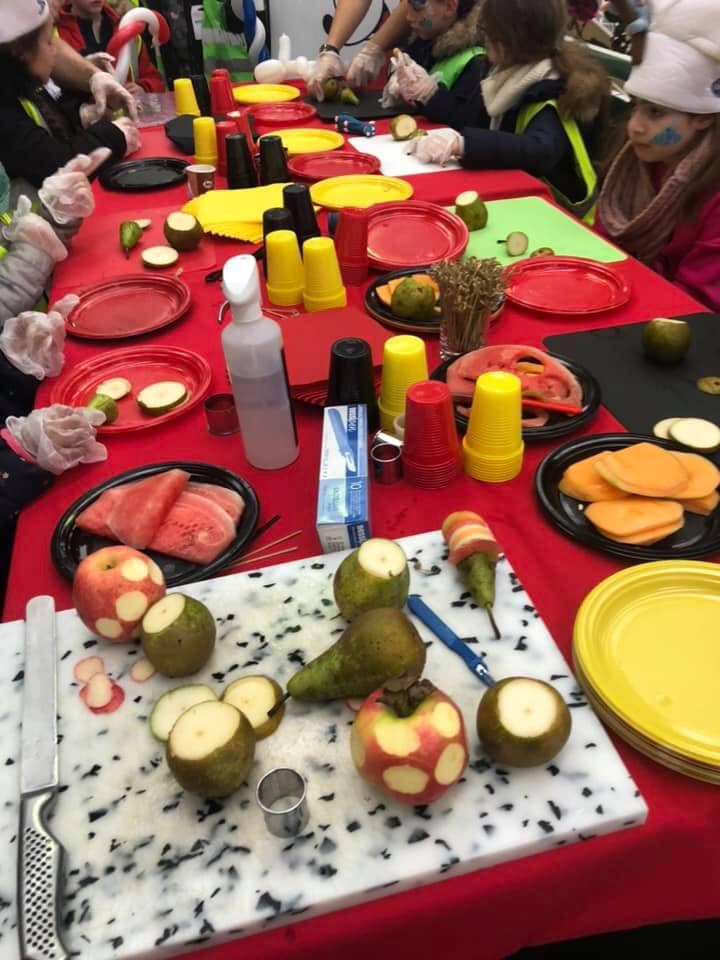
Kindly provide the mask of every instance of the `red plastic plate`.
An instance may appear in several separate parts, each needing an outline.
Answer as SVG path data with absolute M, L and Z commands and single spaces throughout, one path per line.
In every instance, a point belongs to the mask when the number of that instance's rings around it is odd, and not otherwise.
M 99 427 L 99 432 L 109 435 L 141 431 L 155 427 L 184 414 L 197 405 L 207 393 L 212 377 L 211 370 L 206 360 L 194 352 L 179 348 L 150 345 L 142 347 L 127 347 L 97 355 L 71 369 L 68 374 L 56 382 L 51 393 L 50 402 L 82 407 L 91 399 L 100 383 L 112 377 L 125 377 L 132 385 L 132 393 L 118 401 L 119 417 L 113 424 Z M 181 405 L 160 416 L 152 417 L 142 413 L 135 400 L 137 393 L 150 384 L 165 380 L 176 380 L 185 383 L 189 398 Z
M 380 172 L 380 163 L 379 159 L 371 155 L 358 152 L 342 151 L 337 151 L 332 153 L 324 152 L 299 156 L 290 160 L 288 166 L 291 173 L 295 176 L 312 182 L 339 176 L 358 174 L 375 174 Z
M 176 277 L 146 274 L 133 275 L 102 281 L 81 291 L 79 303 L 65 321 L 68 334 L 81 338 L 95 340 L 116 339 L 138 336 L 174 323 L 189 309 L 191 297 L 189 287 Z
M 271 126 L 302 125 L 317 115 L 316 109 L 310 104 L 298 101 L 290 102 L 268 103 L 254 105 L 250 108 L 250 112 L 258 124 Z
M 506 293 L 507 298 L 519 305 L 536 312 L 569 315 L 600 313 L 620 306 L 629 300 L 631 289 L 629 283 L 623 275 L 604 264 L 589 259 L 556 256 L 544 258 L 530 258 L 506 269 L 507 286 Z
M 460 218 L 438 205 L 423 201 L 408 201 L 400 203 L 377 204 L 369 209 L 368 236 L 368 254 L 370 263 L 375 269 L 391 270 L 417 266 L 425 266 L 447 259 L 455 259 L 464 252 L 469 238 L 468 229 Z

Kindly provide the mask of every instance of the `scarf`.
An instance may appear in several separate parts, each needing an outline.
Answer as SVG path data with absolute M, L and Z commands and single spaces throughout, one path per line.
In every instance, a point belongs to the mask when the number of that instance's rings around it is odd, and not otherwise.
M 670 240 L 680 220 L 688 188 L 706 166 L 711 157 L 710 136 L 704 136 L 694 149 L 683 158 L 658 190 L 654 187 L 650 174 L 649 166 L 638 159 L 630 142 L 625 145 L 611 166 L 598 200 L 598 212 L 600 220 L 610 237 L 631 255 L 647 264 L 652 264 Z
M 500 127 L 504 114 L 518 103 L 531 86 L 543 80 L 557 78 L 557 74 L 550 59 L 545 59 L 533 64 L 524 64 L 499 70 L 495 67 L 482 82 L 481 87 L 486 111 L 491 118 L 490 129 L 496 130 Z

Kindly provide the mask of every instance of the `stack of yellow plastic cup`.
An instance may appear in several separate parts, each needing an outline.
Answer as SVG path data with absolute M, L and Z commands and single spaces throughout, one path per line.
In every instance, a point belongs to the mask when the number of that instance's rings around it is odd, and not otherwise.
M 384 345 L 381 391 L 379 399 L 381 426 L 384 431 L 392 432 L 394 419 L 405 413 L 407 389 L 414 384 L 428 379 L 428 371 L 426 349 L 423 340 L 418 337 L 410 335 L 400 335 L 389 338 Z
M 520 380 L 512 374 L 499 371 L 492 371 L 479 376 L 476 382 L 468 428 L 463 443 L 464 470 L 472 478 L 486 482 L 497 483 L 509 481 L 519 474 L 522 467 L 523 455 L 521 389 Z
M 185 115 L 200 116 L 200 111 L 194 89 L 191 80 L 187 78 L 179 78 L 174 81 L 174 89 L 175 109 L 178 116 Z
M 195 159 L 196 163 L 217 166 L 218 157 L 217 146 L 216 126 L 213 118 L 200 116 L 193 119 L 193 128 Z
M 332 239 L 327 237 L 315 237 L 305 241 L 303 245 L 304 273 L 304 306 L 309 313 L 347 306 L 346 290 L 343 283 L 334 243 Z
M 277 230 L 267 235 L 265 241 L 267 264 L 267 294 L 271 303 L 278 306 L 292 306 L 303 302 L 304 277 L 303 266 L 296 234 L 291 230 Z

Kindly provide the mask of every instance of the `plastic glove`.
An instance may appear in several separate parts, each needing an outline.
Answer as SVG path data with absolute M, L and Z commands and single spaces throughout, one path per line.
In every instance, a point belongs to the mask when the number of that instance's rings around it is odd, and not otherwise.
M 141 147 L 142 143 L 138 129 L 134 122 L 128 118 L 123 117 L 113 122 L 118 127 L 125 136 L 126 146 L 125 156 L 128 156 L 135 152 Z
M 339 55 L 331 51 L 325 51 L 319 55 L 307 84 L 309 94 L 319 102 L 323 102 L 324 98 L 323 86 L 326 81 L 335 77 L 342 77 L 345 72 L 344 64 Z
M 436 76 L 432 76 L 406 53 L 400 53 L 390 60 L 395 68 L 392 76 L 396 81 L 396 87 L 401 97 L 408 103 L 419 103 L 424 104 L 428 102 L 438 89 L 439 82 Z
M 105 413 L 87 408 L 75 408 L 63 405 L 54 405 L 33 411 L 26 417 L 7 417 L 6 427 L 14 438 L 41 468 L 58 475 L 80 463 L 93 463 L 107 460 L 106 447 L 95 439 L 96 430 L 105 420 Z
M 6 321 L 0 334 L 0 349 L 15 368 L 42 381 L 45 376 L 56 377 L 61 372 L 64 362 L 63 351 L 66 331 L 65 322 L 67 316 L 80 300 L 76 295 L 68 295 L 53 306 L 46 314 L 35 311 L 27 311 Z
M 393 73 L 387 82 L 382 92 L 380 103 L 383 109 L 390 109 L 402 106 L 404 101 L 399 89 L 398 81 L 396 75 Z
M 422 163 L 445 165 L 452 159 L 462 157 L 464 152 L 464 139 L 456 132 L 452 130 L 430 132 L 427 136 L 417 138 L 411 141 L 407 152 L 412 154 Z
M 2 234 L 9 243 L 26 243 L 42 251 L 52 258 L 55 263 L 62 261 L 67 257 L 68 253 L 66 248 L 49 223 L 41 217 L 31 212 L 31 202 L 26 196 L 21 195 L 18 200 L 17 207 L 13 214 L 11 222 L 2 228 Z
M 103 118 L 108 108 L 112 111 L 119 109 L 125 109 L 132 120 L 137 121 L 138 117 L 138 107 L 134 97 L 111 75 L 100 70 L 90 77 L 90 91 L 96 103 L 90 106 L 94 112 L 94 120 L 90 120 L 90 124 Z M 87 126 L 86 119 L 91 115 L 86 110 L 83 117 L 83 125 Z
M 110 148 L 98 148 L 89 155 L 79 154 L 53 174 L 44 180 L 39 191 L 39 198 L 57 224 L 62 225 L 88 216 L 94 211 L 94 199 L 88 177 L 112 155 Z
M 385 53 L 381 46 L 372 40 L 368 40 L 351 62 L 346 75 L 348 85 L 353 89 L 361 89 L 367 86 L 377 77 L 385 62 Z
M 85 59 L 95 65 L 100 70 L 108 73 L 112 73 L 116 58 L 106 52 L 101 52 L 103 51 L 86 55 Z

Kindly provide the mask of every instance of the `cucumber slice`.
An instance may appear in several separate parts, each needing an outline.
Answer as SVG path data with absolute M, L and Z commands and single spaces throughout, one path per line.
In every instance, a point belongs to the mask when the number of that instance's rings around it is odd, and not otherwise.
M 109 379 L 97 385 L 94 393 L 109 397 L 113 400 L 117 401 L 123 398 L 131 392 L 132 388 L 131 383 L 125 378 L 118 377 Z
M 512 257 L 517 257 L 521 256 L 527 252 L 529 244 L 528 236 L 524 233 L 519 231 L 514 231 L 509 234 L 504 241 L 506 245 L 507 254 Z
M 713 452 L 720 448 L 720 428 L 710 421 L 698 418 L 684 418 L 679 420 L 669 428 L 670 439 L 699 452 Z
M 658 438 L 666 440 L 671 439 L 669 431 L 672 426 L 684 418 L 672 418 L 666 418 L 657 422 L 653 428 L 653 434 Z
M 175 264 L 179 258 L 179 252 L 168 246 L 154 246 L 143 251 L 141 255 L 141 259 L 144 265 L 148 267 L 162 269 L 167 268 Z
M 143 413 L 152 416 L 157 416 L 165 413 L 184 403 L 188 398 L 188 393 L 184 384 L 177 381 L 162 381 L 150 385 L 141 390 L 137 395 L 136 400 Z
M 712 395 L 720 395 L 720 376 L 706 376 L 697 380 L 696 385 L 700 391 Z
M 188 684 L 173 689 L 164 694 L 157 700 L 149 717 L 149 724 L 153 736 L 161 742 L 166 742 L 175 723 L 182 713 L 191 707 L 203 702 L 217 700 L 217 696 L 211 688 L 202 684 Z

